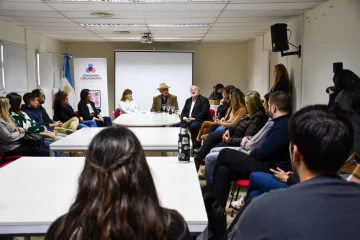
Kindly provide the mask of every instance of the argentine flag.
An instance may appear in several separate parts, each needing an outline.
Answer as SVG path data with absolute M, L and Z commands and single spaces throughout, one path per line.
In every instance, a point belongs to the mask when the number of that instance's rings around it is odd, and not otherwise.
M 75 109 L 77 109 L 76 97 L 75 93 L 74 86 L 71 74 L 70 65 L 70 60 L 72 57 L 71 55 L 66 53 L 67 54 L 63 54 L 64 62 L 60 86 L 60 88 L 59 90 L 66 92 L 68 95 L 68 104 L 72 106 Z

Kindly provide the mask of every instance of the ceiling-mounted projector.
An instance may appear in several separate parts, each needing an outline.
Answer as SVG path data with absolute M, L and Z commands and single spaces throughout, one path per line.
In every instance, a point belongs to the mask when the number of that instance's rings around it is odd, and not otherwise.
M 144 34 L 141 38 L 141 43 L 146 43 L 150 44 L 154 42 L 153 41 L 152 34 L 150 33 L 144 33 Z

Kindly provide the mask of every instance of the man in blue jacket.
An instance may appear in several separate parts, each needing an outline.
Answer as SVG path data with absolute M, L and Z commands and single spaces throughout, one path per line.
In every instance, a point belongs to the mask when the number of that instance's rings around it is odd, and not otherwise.
M 230 186 L 231 182 L 241 179 L 249 179 L 250 174 L 255 171 L 261 171 L 271 173 L 269 169 L 271 168 L 275 169 L 278 167 L 286 171 L 292 170 L 291 169 L 289 150 L 289 140 L 288 125 L 290 106 L 290 98 L 288 94 L 284 92 L 273 92 L 270 97 L 268 103 L 269 111 L 269 115 L 273 120 L 274 124 L 273 125 L 267 134 L 262 144 L 257 148 L 246 153 L 241 152 L 231 149 L 224 149 L 220 151 L 213 173 L 214 184 L 212 194 L 216 203 L 216 212 L 221 214 L 223 214 L 230 190 Z M 216 234 L 223 234 L 221 231 Z M 210 228 L 211 231 L 211 224 L 209 224 Z M 216 219 L 215 215 L 213 221 Z M 216 225 L 222 225 L 217 223 L 216 223 Z M 225 231 L 225 228 L 221 230 Z

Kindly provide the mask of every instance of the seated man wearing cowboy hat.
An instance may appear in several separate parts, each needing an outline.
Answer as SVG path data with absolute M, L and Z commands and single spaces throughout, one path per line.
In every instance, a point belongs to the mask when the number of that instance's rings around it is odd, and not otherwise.
M 162 104 L 170 105 L 171 106 L 175 106 L 175 110 L 179 110 L 178 106 L 177 97 L 177 96 L 170 94 L 168 89 L 171 87 L 166 84 L 167 83 L 161 83 L 158 89 L 160 93 L 160 95 L 154 97 L 152 107 L 150 111 L 153 112 L 161 112 L 162 110 Z

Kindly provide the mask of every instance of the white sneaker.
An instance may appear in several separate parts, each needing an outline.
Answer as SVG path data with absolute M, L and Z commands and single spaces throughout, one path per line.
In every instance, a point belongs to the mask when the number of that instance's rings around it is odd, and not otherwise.
M 230 205 L 233 210 L 238 211 L 239 211 L 244 204 L 244 200 L 245 196 L 241 196 L 239 200 L 231 202 L 231 204 Z

